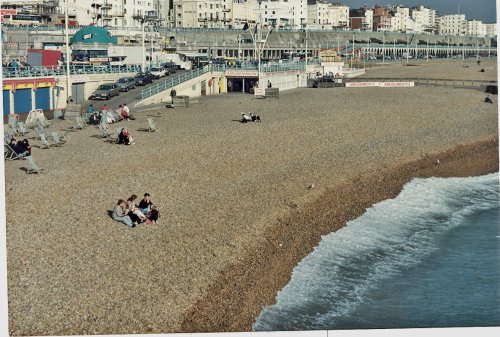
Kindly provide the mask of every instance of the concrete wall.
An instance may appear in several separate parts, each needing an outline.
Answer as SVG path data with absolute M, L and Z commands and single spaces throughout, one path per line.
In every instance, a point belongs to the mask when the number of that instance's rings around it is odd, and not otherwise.
M 222 73 L 207 73 L 185 82 L 174 87 L 178 96 L 200 97 L 202 95 L 201 90 L 201 84 L 204 80 L 206 84 L 206 91 L 205 95 L 215 95 L 223 93 L 227 93 L 227 80 Z M 266 88 L 269 80 L 274 88 L 278 88 L 282 91 L 303 87 L 307 87 L 307 80 L 308 76 L 306 73 L 292 72 L 268 73 L 261 75 L 261 87 Z M 168 89 L 138 102 L 133 107 L 139 107 L 163 103 L 171 103 L 171 98 L 170 93 L 172 89 Z
M 135 75 L 135 73 L 119 73 L 117 74 L 92 74 L 72 75 L 70 80 L 72 84 L 80 83 L 84 83 L 84 99 L 87 100 L 88 98 L 97 87 L 103 83 L 114 82 L 122 77 L 130 77 Z M 71 94 L 68 95 L 66 88 L 66 76 L 57 76 L 56 79 L 56 88 L 60 89 L 58 90 L 54 96 L 55 108 L 65 108 L 66 104 L 66 101 Z

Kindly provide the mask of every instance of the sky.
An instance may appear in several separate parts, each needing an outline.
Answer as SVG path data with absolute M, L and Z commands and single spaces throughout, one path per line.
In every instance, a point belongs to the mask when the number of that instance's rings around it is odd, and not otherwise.
M 496 0 L 341 0 L 339 1 L 332 1 L 342 3 L 352 8 L 360 8 L 365 4 L 370 7 L 376 4 L 382 6 L 389 4 L 394 5 L 400 4 L 409 7 L 417 5 L 422 5 L 428 8 L 436 9 L 439 13 L 439 15 L 454 14 L 458 14 L 458 9 L 460 6 L 460 14 L 465 14 L 467 20 L 475 19 L 483 21 L 485 23 L 492 23 L 496 22 Z

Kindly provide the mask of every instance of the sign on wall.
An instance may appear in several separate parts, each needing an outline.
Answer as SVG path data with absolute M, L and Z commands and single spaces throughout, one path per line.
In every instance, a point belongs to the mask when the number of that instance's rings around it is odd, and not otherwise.
M 345 86 L 348 87 L 414 87 L 414 82 L 347 82 Z

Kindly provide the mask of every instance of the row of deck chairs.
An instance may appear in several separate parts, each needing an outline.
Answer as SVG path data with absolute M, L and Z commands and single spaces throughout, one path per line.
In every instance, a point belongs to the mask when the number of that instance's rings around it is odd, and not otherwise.
M 68 140 L 65 134 L 60 135 L 59 132 L 55 131 L 49 133 L 45 130 L 43 126 L 39 125 L 35 125 L 35 129 L 39 135 L 41 146 L 39 147 L 44 148 L 59 147 L 65 144 Z
M 74 120 L 72 119 L 69 120 L 70 125 L 69 130 L 82 130 L 88 127 L 88 123 L 80 116 L 76 116 Z
M 14 116 L 9 116 L 8 119 L 8 124 L 4 126 L 4 131 L 14 136 L 25 136 L 29 131 L 26 127 L 24 122 L 19 121 L 19 117 L 16 115 Z
M 39 111 L 37 112 L 39 113 L 35 115 L 31 115 L 31 112 L 26 121 L 26 126 L 31 127 L 35 125 L 41 125 L 44 127 L 48 127 L 52 125 L 52 122 L 47 119 L 41 110 L 32 111 L 33 112 Z M 18 116 L 12 116 L 14 118 L 18 118 Z M 9 124 L 10 122 L 10 118 L 11 116 L 9 116 Z

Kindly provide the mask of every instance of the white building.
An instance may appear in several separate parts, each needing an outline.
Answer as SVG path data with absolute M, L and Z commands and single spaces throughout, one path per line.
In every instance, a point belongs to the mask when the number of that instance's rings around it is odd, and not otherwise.
M 400 6 L 396 6 L 395 16 L 399 16 L 399 19 L 394 21 L 398 21 L 399 25 L 395 27 L 392 25 L 391 30 L 395 31 L 406 32 L 410 32 L 421 33 L 421 26 L 411 17 L 410 12 L 410 8 Z
M 486 36 L 486 28 L 482 21 L 476 20 L 471 20 L 467 21 L 467 35 L 474 36 Z
M 227 2 L 220 0 L 173 0 L 173 11 L 172 18 L 174 27 L 199 28 L 222 28 L 227 24 L 222 18 L 226 18 L 230 23 L 231 19 L 227 18 L 227 13 L 223 12 L 224 6 L 227 6 Z
M 60 0 L 58 8 L 59 16 L 59 21 L 64 20 L 64 15 L 67 1 L 69 15 L 74 18 L 79 24 L 84 25 L 95 24 L 100 26 L 121 27 L 140 27 L 141 23 L 141 18 L 146 18 L 153 19 L 159 24 L 166 21 L 165 12 L 165 3 L 168 7 L 168 0 Z
M 307 0 L 262 0 L 260 4 L 259 10 L 263 20 L 263 23 L 276 28 L 300 28 L 306 26 L 308 13 L 307 8 Z M 252 1 L 258 2 L 257 0 Z
M 437 11 L 432 9 L 427 8 L 423 6 L 416 6 L 411 9 L 411 17 L 415 22 L 416 26 L 420 26 L 422 32 L 432 33 L 436 31 L 437 25 L 436 26 Z
M 333 27 L 333 18 L 330 17 L 328 8 L 330 4 L 325 2 L 319 1 L 312 4 L 308 4 L 307 9 L 308 7 L 308 17 L 307 21 L 308 23 L 308 27 L 314 29 L 327 29 Z
M 324 1 L 319 1 L 319 0 L 314 3 L 307 4 L 308 12 L 307 24 L 309 28 L 325 29 L 340 28 L 345 28 L 349 27 L 349 7 L 341 4 L 335 4 Z
M 258 2 L 249 0 L 233 0 L 231 16 L 233 21 L 232 22 L 233 27 L 238 28 L 242 28 L 245 23 L 254 24 L 258 21 L 259 15 Z
M 439 17 L 439 35 L 465 35 L 467 32 L 467 21 L 464 14 L 454 14 L 452 15 L 447 15 Z
M 484 24 L 485 26 L 486 36 L 492 37 L 493 36 L 497 36 L 497 24 L 495 23 L 491 23 L 493 24 Z

